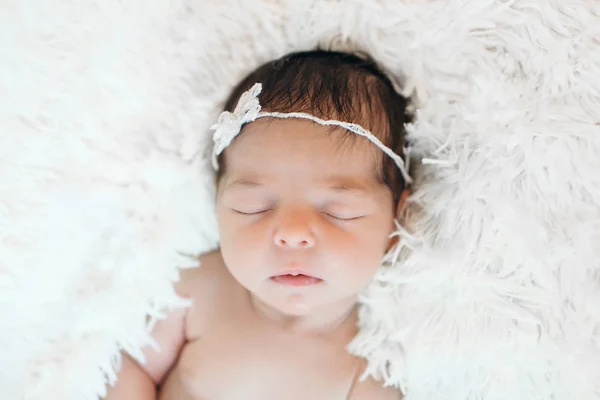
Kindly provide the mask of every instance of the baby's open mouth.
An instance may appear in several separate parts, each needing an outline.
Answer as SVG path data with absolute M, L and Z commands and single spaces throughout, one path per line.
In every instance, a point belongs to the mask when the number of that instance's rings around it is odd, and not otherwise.
M 284 274 L 273 276 L 270 279 L 276 283 L 287 286 L 308 286 L 317 284 L 322 282 L 322 279 L 313 276 L 302 274 L 295 274 Z

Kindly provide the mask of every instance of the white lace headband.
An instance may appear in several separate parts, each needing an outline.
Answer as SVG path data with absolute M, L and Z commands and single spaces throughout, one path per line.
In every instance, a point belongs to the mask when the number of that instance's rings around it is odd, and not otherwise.
M 370 132 L 359 125 L 351 123 L 334 120 L 324 120 L 309 114 L 296 112 L 289 113 L 269 112 L 261 112 L 261 106 L 259 102 L 258 97 L 262 89 L 261 83 L 256 83 L 247 91 L 242 94 L 233 112 L 224 111 L 220 115 L 216 123 L 210 127 L 214 132 L 213 137 L 214 145 L 212 159 L 214 169 L 218 171 L 218 157 L 239 133 L 243 125 L 263 117 L 308 119 L 324 126 L 337 125 L 366 138 L 378 147 L 393 160 L 400 170 L 405 180 L 409 184 L 413 182 L 408 173 L 409 167 L 409 154 L 410 148 L 404 148 L 406 161 L 387 147 L 376 137 Z

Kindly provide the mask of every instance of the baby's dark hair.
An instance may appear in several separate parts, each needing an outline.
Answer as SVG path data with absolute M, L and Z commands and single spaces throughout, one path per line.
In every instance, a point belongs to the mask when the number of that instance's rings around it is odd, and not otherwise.
M 241 94 L 258 82 L 262 83 L 262 92 L 258 97 L 263 111 L 288 113 L 293 112 L 305 112 L 323 119 L 337 119 L 342 121 L 356 123 L 371 131 L 387 147 L 404 158 L 405 134 L 405 123 L 410 122 L 410 117 L 407 111 L 407 99 L 398 93 L 390 80 L 371 58 L 344 53 L 320 50 L 292 53 L 261 66 L 241 81 L 233 91 L 225 105 L 225 111 L 233 111 Z M 380 152 L 380 159 L 375 174 L 376 178 L 387 185 L 391 190 L 396 205 L 406 185 L 401 172 L 391 158 Z M 218 180 L 224 172 L 227 165 L 221 153 L 219 161 Z M 335 127 L 349 139 L 358 138 L 356 134 L 339 127 Z

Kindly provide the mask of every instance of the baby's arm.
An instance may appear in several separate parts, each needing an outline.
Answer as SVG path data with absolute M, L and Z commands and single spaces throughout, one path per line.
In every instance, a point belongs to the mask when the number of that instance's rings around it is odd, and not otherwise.
M 152 335 L 160 347 L 160 353 L 149 347 L 145 348 L 143 352 L 147 362 L 141 366 L 124 352 L 122 365 L 115 387 L 109 387 L 105 400 L 155 400 L 157 396 L 156 389 L 157 385 L 161 383 L 174 363 L 185 341 L 185 330 L 186 310 L 177 310 L 170 313 L 167 318 L 158 322 L 153 330 Z

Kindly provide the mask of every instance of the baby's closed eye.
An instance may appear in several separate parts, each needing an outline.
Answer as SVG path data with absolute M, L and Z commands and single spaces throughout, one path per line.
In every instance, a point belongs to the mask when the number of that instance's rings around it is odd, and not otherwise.
M 329 208 L 322 211 L 323 214 L 327 216 L 335 219 L 344 220 L 355 220 L 367 216 L 368 214 L 367 210 L 357 208 L 339 207 L 335 207 L 333 208 Z
M 365 217 L 369 214 L 364 210 L 342 209 L 339 208 L 335 209 L 326 209 L 319 212 L 326 217 L 342 220 L 353 220 Z M 272 206 L 261 205 L 254 205 L 244 204 L 246 205 L 232 206 L 231 208 L 236 214 L 247 215 L 256 215 L 265 213 L 276 209 Z
M 359 205 L 350 203 L 342 203 L 336 202 L 312 205 L 313 210 L 325 216 L 343 220 L 349 220 L 361 218 L 367 216 L 370 212 L 370 208 L 365 205 Z M 230 209 L 236 213 L 246 215 L 254 215 L 276 210 L 281 206 L 276 203 L 260 199 L 246 197 L 231 200 L 227 205 Z
M 337 194 L 333 196 L 317 196 L 313 198 L 308 198 L 301 201 L 297 200 L 293 201 L 294 206 L 298 206 L 305 211 L 310 210 L 315 214 L 319 214 L 328 219 L 347 221 L 360 219 L 368 216 L 373 213 L 378 204 L 367 197 L 344 194 Z M 271 196 L 266 193 L 262 190 L 238 190 L 231 191 L 224 196 L 224 205 L 230 210 L 236 214 L 244 216 L 255 216 L 282 209 L 292 212 L 294 207 L 290 208 L 286 206 L 287 202 L 279 197 Z
M 229 209 L 238 214 L 253 215 L 262 213 L 273 209 L 275 206 L 274 202 L 262 194 L 248 193 L 235 193 L 233 194 L 228 194 L 224 196 L 224 205 Z

